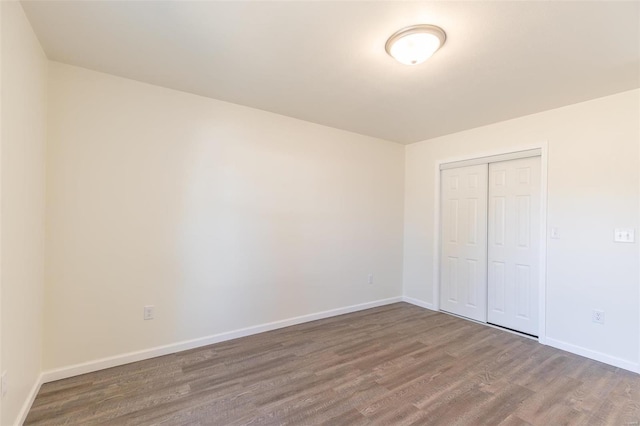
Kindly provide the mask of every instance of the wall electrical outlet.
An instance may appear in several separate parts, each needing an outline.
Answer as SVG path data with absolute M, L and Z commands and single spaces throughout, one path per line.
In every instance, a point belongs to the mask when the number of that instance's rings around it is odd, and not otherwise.
M 369 274 L 368 277 L 368 281 L 367 281 L 369 285 L 372 285 L 373 283 L 373 274 Z
M 148 306 L 144 306 L 144 311 L 143 316 L 144 320 L 150 320 L 154 319 L 154 313 L 155 307 L 152 305 L 146 305 Z
M 4 398 L 8 391 L 7 372 L 8 371 L 4 371 L 1 376 L 0 383 L 0 393 L 2 398 Z
M 635 240 L 635 235 L 634 229 L 630 228 L 616 228 L 614 231 L 614 242 L 633 243 Z
M 593 310 L 592 319 L 594 323 L 603 324 L 604 324 L 605 319 L 605 315 L 604 311 L 598 310 Z

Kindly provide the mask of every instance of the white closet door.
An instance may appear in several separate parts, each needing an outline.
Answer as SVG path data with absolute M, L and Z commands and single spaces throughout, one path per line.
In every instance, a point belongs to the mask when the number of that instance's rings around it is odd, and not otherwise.
M 479 321 L 486 322 L 487 306 L 487 198 L 488 164 L 483 164 L 441 171 L 441 254 L 440 277 L 440 309 Z
M 494 163 L 489 164 L 489 205 L 488 270 L 488 322 L 494 324 L 533 335 L 538 335 L 539 230 L 540 224 L 540 156 Z

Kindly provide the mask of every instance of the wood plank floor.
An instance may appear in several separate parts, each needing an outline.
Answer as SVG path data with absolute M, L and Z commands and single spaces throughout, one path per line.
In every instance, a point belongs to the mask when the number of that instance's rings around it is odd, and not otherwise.
M 539 344 L 535 341 L 444 314 L 432 312 L 409 304 L 400 303 L 300 325 L 58 381 L 43 385 L 27 418 L 26 425 L 143 425 L 152 424 L 175 425 L 304 425 L 319 424 L 342 425 L 405 425 L 422 424 L 445 425 L 631 425 L 640 422 L 640 375 L 632 373 Z

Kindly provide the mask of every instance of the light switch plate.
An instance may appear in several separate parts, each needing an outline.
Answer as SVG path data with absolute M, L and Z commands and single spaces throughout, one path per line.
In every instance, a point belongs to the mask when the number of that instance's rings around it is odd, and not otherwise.
M 630 228 L 616 228 L 614 234 L 614 241 L 616 242 L 629 243 L 633 243 L 635 240 L 635 235 L 634 229 Z
M 559 239 L 559 230 L 557 227 L 553 227 L 551 228 L 550 237 L 553 239 Z

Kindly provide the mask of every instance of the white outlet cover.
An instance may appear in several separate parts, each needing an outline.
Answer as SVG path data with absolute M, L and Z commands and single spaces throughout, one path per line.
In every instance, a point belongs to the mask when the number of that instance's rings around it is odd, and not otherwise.
M 152 305 L 147 305 L 149 306 L 144 306 L 143 311 L 143 319 L 146 320 L 150 320 L 154 319 L 154 311 L 155 307 Z
M 633 228 L 616 228 L 614 232 L 614 242 L 633 243 L 635 240 L 635 233 Z
M 594 310 L 593 313 L 592 319 L 594 323 L 603 324 L 604 324 L 605 319 L 605 315 L 604 311 L 598 310 Z

